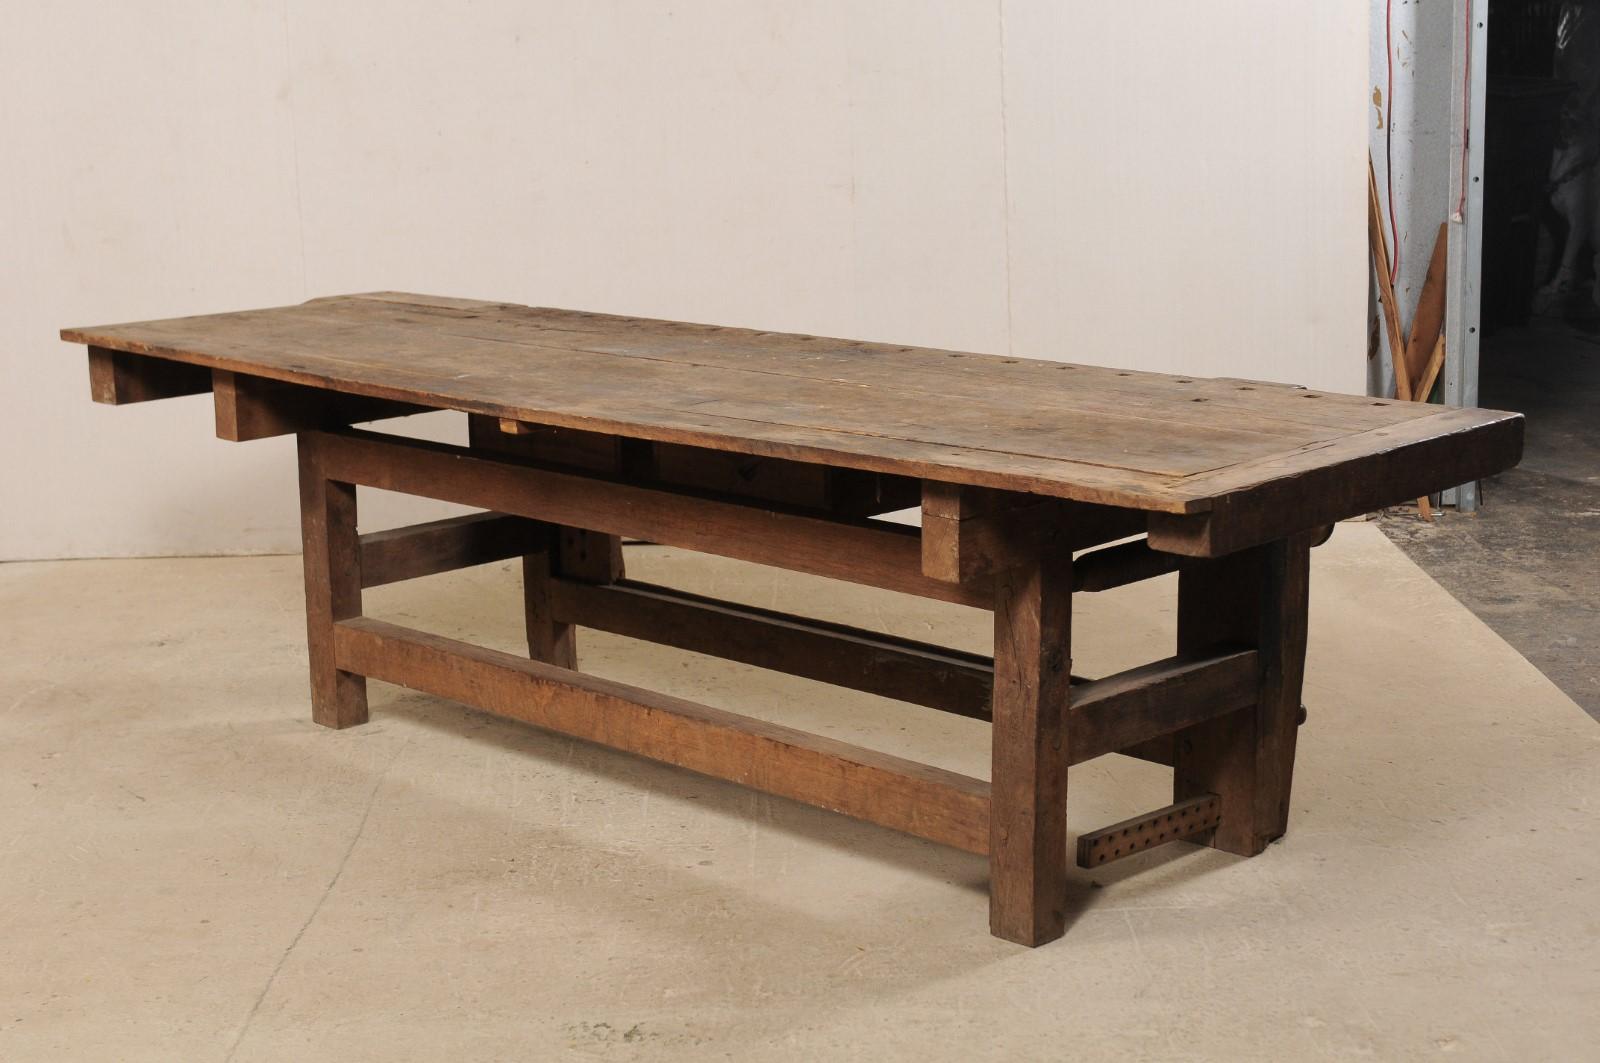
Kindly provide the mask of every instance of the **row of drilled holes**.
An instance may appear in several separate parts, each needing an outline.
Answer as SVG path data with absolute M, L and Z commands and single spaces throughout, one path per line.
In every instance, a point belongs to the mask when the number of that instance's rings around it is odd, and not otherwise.
M 1154 844 L 1161 844 L 1168 840 L 1175 840 L 1196 833 L 1203 828 L 1197 824 L 1198 819 L 1212 811 L 1211 806 L 1207 805 L 1184 813 L 1168 813 L 1159 820 L 1152 820 L 1150 825 L 1124 828 L 1119 832 L 1119 836 L 1125 837 L 1136 832 L 1142 833 L 1148 831 L 1150 826 L 1157 822 L 1169 823 L 1177 816 L 1182 818 L 1176 827 L 1163 830 L 1155 836 Z M 1124 850 L 1119 846 L 1108 854 L 1103 850 L 1094 862 L 1098 865 L 1120 857 Z M 1135 847 L 1130 846 L 1128 850 L 1129 855 L 1149 846 Z

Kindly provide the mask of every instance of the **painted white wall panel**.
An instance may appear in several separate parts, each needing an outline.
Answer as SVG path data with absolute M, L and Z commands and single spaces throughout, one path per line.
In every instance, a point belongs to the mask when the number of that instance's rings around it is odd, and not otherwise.
M 215 6 L 195 0 L 127 9 L 80 2 L 32 8 L 0 34 L 1 364 L 9 385 L 0 397 L 0 558 L 296 549 L 292 448 L 284 439 L 237 446 L 214 441 L 204 398 L 112 409 L 88 404 L 82 353 L 53 339 L 59 326 L 287 303 L 323 293 L 397 288 L 1164 369 L 1267 377 L 1359 391 L 1363 332 L 1361 139 L 1365 12 L 1353 4 L 1061 5 L 1038 2 L 713 0 L 444 4 L 265 2 Z M 428 515 L 432 508 L 372 499 L 372 526 Z
M 1365 291 L 1359 281 L 1365 252 L 1363 117 L 1350 104 L 1364 86 L 1365 11 L 1351 3 L 1286 4 L 1272 0 L 1223 0 L 1201 4 L 1068 4 L 1030 0 L 1006 3 L 1006 105 L 1010 187 L 1012 342 L 1015 354 L 1175 372 L 1252 377 L 1357 393 L 1363 389 Z
M 227 306 L 292 302 L 303 297 L 281 5 L 180 2 L 125 5 L 78 1 L 10 8 L 0 40 L 0 434 L 0 558 L 267 550 L 286 546 L 285 454 L 270 444 L 239 448 L 214 439 L 209 402 L 197 397 L 117 409 L 89 404 L 85 355 L 55 338 L 62 326 L 202 312 Z

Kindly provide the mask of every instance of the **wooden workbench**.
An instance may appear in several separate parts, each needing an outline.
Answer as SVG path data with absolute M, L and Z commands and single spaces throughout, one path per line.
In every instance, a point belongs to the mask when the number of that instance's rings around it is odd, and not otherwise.
M 213 392 L 218 435 L 233 440 L 298 435 L 313 719 L 334 728 L 366 722 L 366 678 L 378 678 L 989 856 L 992 932 L 1034 946 L 1064 932 L 1067 765 L 1115 752 L 1173 765 L 1174 804 L 1078 838 L 1077 860 L 1087 867 L 1181 838 L 1249 857 L 1286 830 L 1305 646 L 1309 552 L 1333 522 L 1506 469 L 1521 456 L 1521 416 L 1338 395 L 1244 380 L 1187 378 L 1077 365 L 437 297 L 383 293 L 314 300 L 300 306 L 62 331 L 63 339 L 88 344 L 92 397 L 115 404 Z M 622 633 L 993 722 L 992 779 L 987 782 L 578 672 L 574 627 Z M 630 581 L 623 574 L 621 537 L 644 539 L 994 611 L 993 658 Z M 528 659 L 362 617 L 362 588 L 514 556 L 523 559 Z M 1174 571 L 1180 572 L 1176 652 L 1124 673 L 1090 680 L 1070 674 L 1071 597 Z M 358 533 L 356 484 L 460 503 L 484 512 L 408 528 Z M 348 426 L 433 409 L 468 414 L 469 445 L 428 443 Z M 921 529 L 874 518 L 920 505 Z

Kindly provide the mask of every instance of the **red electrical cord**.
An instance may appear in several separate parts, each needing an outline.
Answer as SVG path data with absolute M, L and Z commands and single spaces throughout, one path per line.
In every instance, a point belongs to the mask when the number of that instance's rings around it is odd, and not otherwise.
M 1400 263 L 1400 242 L 1394 204 L 1392 173 L 1393 93 L 1392 0 L 1386 0 L 1385 21 L 1385 46 L 1387 73 L 1387 93 L 1385 103 L 1385 144 L 1386 166 L 1385 183 L 1391 235 L 1392 262 L 1390 266 L 1390 284 L 1397 283 Z
M 1460 193 L 1454 214 L 1458 219 L 1464 216 L 1464 209 L 1466 204 L 1469 172 L 1469 145 L 1471 114 L 1471 86 L 1473 27 L 1473 3 L 1467 0 L 1464 48 L 1465 54 L 1462 94 L 1463 120 L 1462 119 Z

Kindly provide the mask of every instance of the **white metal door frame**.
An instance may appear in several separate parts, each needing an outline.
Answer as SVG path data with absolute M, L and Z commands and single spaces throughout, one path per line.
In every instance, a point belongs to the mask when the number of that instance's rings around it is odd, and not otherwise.
M 1446 357 L 1443 373 L 1443 400 L 1451 406 L 1477 406 L 1479 393 L 1479 337 L 1483 186 L 1483 134 L 1485 119 L 1488 0 L 1453 0 L 1456 30 L 1452 48 L 1453 98 L 1451 108 L 1451 149 L 1450 200 L 1446 313 L 1445 317 Z M 1461 513 L 1475 512 L 1480 501 L 1477 481 L 1444 492 L 1443 502 L 1456 504 Z

